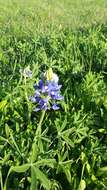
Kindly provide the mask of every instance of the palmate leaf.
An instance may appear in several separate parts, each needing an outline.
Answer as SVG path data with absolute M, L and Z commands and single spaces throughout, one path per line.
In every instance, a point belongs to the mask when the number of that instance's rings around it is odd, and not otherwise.
M 65 128 L 67 124 L 67 119 L 65 117 L 65 120 L 64 120 L 62 125 L 60 127 L 59 123 L 60 125 L 60 121 L 61 120 L 57 119 L 55 121 L 56 128 L 58 133 L 61 133 Z
M 46 188 L 48 190 L 50 189 L 51 185 L 50 181 L 46 176 L 38 167 L 47 165 L 48 166 L 52 168 L 54 168 L 54 164 L 56 164 L 56 163 L 55 159 L 51 159 L 45 160 L 47 159 L 43 159 L 39 161 L 38 161 L 35 163 L 30 163 L 24 164 L 20 166 L 12 166 L 9 171 L 7 177 L 5 181 L 4 188 L 4 190 L 8 190 L 6 189 L 7 185 L 7 181 L 9 176 L 12 172 L 22 173 L 26 172 L 31 166 L 31 185 L 30 190 L 35 190 L 34 188 L 36 187 L 37 181 L 38 180 L 40 181 L 44 188 Z
M 17 150 L 17 151 L 20 155 L 22 157 L 22 155 L 21 152 L 15 140 L 12 130 L 9 127 L 7 124 L 5 125 L 5 133 L 6 133 L 6 136 L 8 139 L 6 139 L 3 137 L 0 136 L 0 139 L 1 141 L 6 141 L 7 143 L 10 144 L 10 146 L 15 147 L 16 150 Z M 9 139 L 9 138 L 11 138 Z
M 72 147 L 74 147 L 74 143 L 73 142 L 69 137 L 71 135 L 75 132 L 75 127 L 73 127 L 64 131 L 59 131 L 59 132 L 58 136 L 62 138 L 66 143 Z
M 29 164 L 24 164 L 20 166 L 13 166 L 9 169 L 5 182 L 3 190 L 7 190 L 7 183 L 9 175 L 13 172 L 21 173 L 25 172 L 29 169 L 31 165 Z

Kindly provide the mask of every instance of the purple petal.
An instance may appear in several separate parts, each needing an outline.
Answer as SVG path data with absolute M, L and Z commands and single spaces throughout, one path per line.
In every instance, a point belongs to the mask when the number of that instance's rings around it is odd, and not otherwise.
M 38 87 L 40 88 L 38 89 L 42 89 L 43 87 L 43 80 L 40 80 L 39 83 Z
M 51 96 L 55 96 L 56 94 L 56 92 L 55 91 L 51 91 L 50 94 Z
M 53 104 L 52 107 L 53 110 L 58 110 L 59 108 L 60 107 L 56 104 Z
M 49 109 L 48 106 L 46 106 L 42 109 L 47 110 Z
M 49 91 L 48 86 L 43 86 L 42 90 L 40 91 L 43 93 L 47 93 Z
M 30 95 L 29 100 L 30 100 L 35 103 L 36 101 L 35 97 L 31 96 Z
M 63 100 L 64 98 L 64 97 L 58 94 L 54 94 L 56 95 L 51 95 L 51 98 L 55 100 Z
M 35 97 L 36 102 L 39 103 L 41 99 L 40 97 Z
M 61 95 L 58 95 L 56 98 L 56 100 L 63 100 L 65 98 Z
M 40 111 L 40 107 L 39 109 L 38 107 L 33 110 L 36 112 Z
M 34 96 L 36 97 L 40 97 L 40 92 L 37 90 L 36 89 Z
M 48 102 L 48 99 L 41 99 L 39 102 L 40 107 L 43 108 L 46 106 L 47 106 Z

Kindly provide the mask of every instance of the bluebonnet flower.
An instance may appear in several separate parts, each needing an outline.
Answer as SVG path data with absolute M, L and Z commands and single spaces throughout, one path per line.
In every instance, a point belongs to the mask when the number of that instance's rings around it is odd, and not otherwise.
M 39 85 L 34 85 L 34 87 L 35 91 L 34 96 L 30 97 L 30 100 L 35 103 L 37 103 L 37 108 L 36 106 L 35 111 L 44 110 L 52 109 L 54 110 L 58 110 L 59 108 L 58 103 L 57 105 L 57 101 L 59 101 L 63 99 L 63 97 L 60 93 L 61 84 L 60 86 L 58 83 L 58 76 L 52 72 L 52 69 L 51 71 L 51 75 L 49 72 L 50 70 L 48 70 L 46 74 L 47 75 L 45 79 L 46 80 L 40 80 L 38 84 Z

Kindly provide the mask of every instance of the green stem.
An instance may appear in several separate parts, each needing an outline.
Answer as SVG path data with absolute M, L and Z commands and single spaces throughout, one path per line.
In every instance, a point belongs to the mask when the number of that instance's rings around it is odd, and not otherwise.
M 82 168 L 81 177 L 81 181 L 83 177 L 83 176 L 86 163 L 85 162 Z
M 27 94 L 26 83 L 26 76 L 24 76 L 24 80 L 25 88 L 25 95 L 27 103 L 29 102 L 29 99 Z
M 45 114 L 45 110 L 43 110 L 40 118 L 39 125 L 38 123 L 37 129 L 35 135 L 35 136 L 39 134 L 40 136 L 41 132 L 41 128 L 42 124 Z
M 24 86 L 25 84 L 24 89 L 26 101 L 28 108 L 27 119 L 28 117 L 28 125 L 30 123 L 31 113 L 31 105 L 30 105 L 27 91 L 26 84 L 27 86 L 26 76 L 24 76 Z

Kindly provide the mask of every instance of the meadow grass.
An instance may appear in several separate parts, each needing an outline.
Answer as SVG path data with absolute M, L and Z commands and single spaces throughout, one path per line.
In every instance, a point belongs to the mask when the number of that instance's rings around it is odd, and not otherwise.
M 1 34 L 0 43 L 0 184 L 1 190 L 72 190 L 107 190 L 107 96 L 107 33 L 106 18 L 103 17 L 106 15 L 106 1 L 79 1 L 42 1 L 25 1 L 1 1 L 0 8 L 1 9 L 0 16 L 0 36 Z M 65 98 L 60 104 L 60 110 L 56 111 L 49 110 L 45 113 L 33 111 L 36 105 L 28 98 L 34 94 L 34 84 L 36 84 L 50 66 L 59 77 L 59 84 L 62 84 L 61 93 Z M 32 71 L 32 78 L 26 78 L 23 71 L 28 65 Z M 37 131 L 39 123 L 39 133 Z
M 67 27 L 78 28 L 82 26 L 89 26 L 93 24 L 100 23 L 100 24 L 105 23 L 107 22 L 107 4 L 106 0 L 74 0 L 56 0 L 58 1 L 50 0 L 46 0 L 42 1 L 38 0 L 30 0 L 32 1 L 26 0 L 27 1 L 22 0 L 16 1 L 18 0 L 0 0 L 0 24 L 1 32 L 5 31 L 8 32 L 17 33 L 21 35 L 23 34 L 23 33 L 28 35 L 29 33 L 35 34 L 33 33 L 41 32 L 45 33 L 53 31 L 53 28 L 55 31 L 59 31 L 59 28 Z

